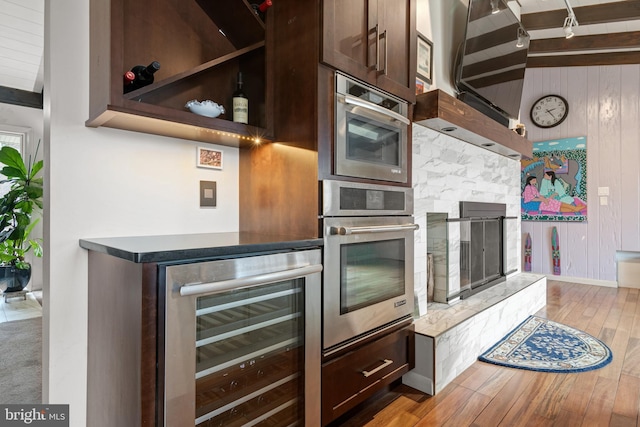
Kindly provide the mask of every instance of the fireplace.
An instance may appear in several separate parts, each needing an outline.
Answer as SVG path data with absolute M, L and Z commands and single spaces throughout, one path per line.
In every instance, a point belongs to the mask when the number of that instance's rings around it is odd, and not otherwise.
M 433 302 L 451 303 L 463 299 L 504 281 L 507 275 L 517 271 L 517 217 L 506 217 L 506 204 L 464 201 L 459 203 L 459 218 L 450 218 L 446 213 L 427 213 L 428 242 L 427 250 L 433 256 L 435 275 L 435 287 Z
M 506 218 L 506 205 L 497 203 L 468 202 L 464 201 L 460 203 L 460 232 L 460 288 L 457 296 L 462 299 L 495 285 L 505 280 L 507 272 L 504 267 L 505 249 L 504 241 L 505 235 L 505 222 L 512 218 Z M 456 294 L 449 297 L 456 297 Z

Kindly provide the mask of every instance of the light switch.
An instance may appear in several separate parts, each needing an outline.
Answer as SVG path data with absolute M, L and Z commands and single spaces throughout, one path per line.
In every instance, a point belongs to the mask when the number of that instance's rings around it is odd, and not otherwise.
M 604 205 L 602 206 L 608 205 L 608 197 L 606 196 L 600 196 L 600 205 Z
M 217 183 L 214 181 L 200 181 L 200 207 L 216 207 L 216 191 Z
M 608 196 L 609 194 L 609 187 L 598 187 L 598 195 L 601 196 Z

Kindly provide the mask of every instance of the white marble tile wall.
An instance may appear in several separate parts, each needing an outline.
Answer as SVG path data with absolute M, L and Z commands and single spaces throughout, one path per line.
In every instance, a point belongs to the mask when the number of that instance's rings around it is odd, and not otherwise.
M 426 221 L 426 214 L 435 212 L 445 214 L 450 218 L 459 218 L 459 201 L 467 201 L 501 203 L 506 204 L 506 215 L 520 217 L 520 162 L 487 150 L 417 124 L 413 124 L 413 165 L 412 176 L 414 192 L 414 216 L 421 221 Z M 451 265 L 452 260 L 459 263 L 459 248 L 451 247 L 449 261 L 449 283 L 445 289 L 443 284 L 437 285 L 433 297 L 443 302 L 442 296 L 453 294 L 456 284 L 459 290 L 459 265 Z M 509 226 L 516 229 L 508 232 L 514 241 L 507 244 L 509 250 L 507 264 L 520 266 L 520 218 Z M 416 296 L 426 295 L 426 275 L 422 276 L 416 273 Z M 421 252 L 425 246 L 424 241 L 416 244 L 416 265 L 426 265 L 426 255 Z M 428 241 L 428 236 L 420 235 Z
M 446 300 L 446 293 L 442 290 L 446 290 L 446 283 L 448 276 L 447 249 L 447 225 L 446 221 L 448 214 L 444 213 L 427 213 L 427 252 L 433 254 L 434 270 L 434 280 L 437 285 L 434 290 L 434 301 L 441 301 Z
M 447 331 L 435 338 L 435 393 L 437 393 L 476 361 L 478 356 L 493 345 L 530 315 L 535 313 L 546 305 L 546 276 L 545 278 L 528 287 L 516 295 L 492 307 L 475 315 L 468 320 Z

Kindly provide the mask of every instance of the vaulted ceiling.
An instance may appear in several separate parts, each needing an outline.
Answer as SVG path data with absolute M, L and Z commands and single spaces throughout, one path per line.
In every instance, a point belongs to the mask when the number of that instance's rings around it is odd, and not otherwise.
M 575 36 L 566 40 L 562 27 L 568 13 L 565 0 L 518 0 L 521 6 L 521 21 L 531 37 L 527 67 L 554 67 L 600 65 L 631 64 L 640 64 L 640 0 L 568 0 L 579 24 L 574 30 Z
M 41 108 L 44 70 L 43 58 L 44 50 L 44 0 L 0 0 L 0 102 L 24 105 L 32 107 Z

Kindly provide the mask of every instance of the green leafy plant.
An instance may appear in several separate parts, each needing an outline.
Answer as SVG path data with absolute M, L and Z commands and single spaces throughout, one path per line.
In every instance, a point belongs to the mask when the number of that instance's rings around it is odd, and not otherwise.
M 20 269 L 30 269 L 30 264 L 25 261 L 25 254 L 33 249 L 35 256 L 41 257 L 43 252 L 40 239 L 30 239 L 29 237 L 39 218 L 32 220 L 33 216 L 37 209 L 42 209 L 43 184 L 43 178 L 36 175 L 43 169 L 43 160 L 32 163 L 30 155 L 26 165 L 19 151 L 9 146 L 5 146 L 0 149 L 0 164 L 4 165 L 0 173 L 6 177 L 1 183 L 10 183 L 9 191 L 0 198 L 0 264 L 5 265 L 10 265 Z M 33 158 L 36 158 L 40 143 Z

